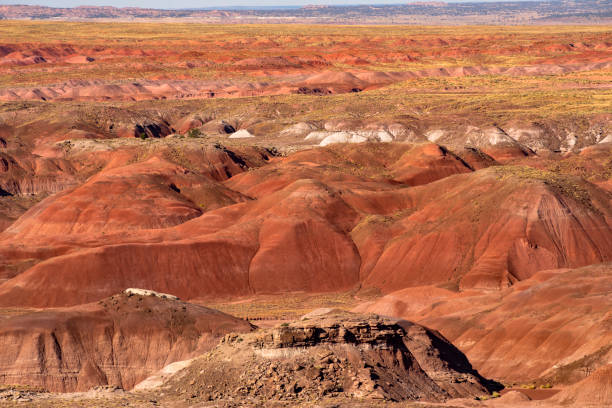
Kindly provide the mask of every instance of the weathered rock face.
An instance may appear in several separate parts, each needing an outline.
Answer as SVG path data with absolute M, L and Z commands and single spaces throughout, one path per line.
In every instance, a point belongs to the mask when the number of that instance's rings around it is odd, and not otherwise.
M 442 400 L 452 397 L 481 395 L 493 386 L 475 372 L 461 353 L 446 341 L 421 326 L 381 318 L 377 316 L 361 316 L 342 313 L 332 314 L 246 335 L 229 335 L 210 353 L 194 361 L 191 366 L 178 373 L 165 385 L 175 391 L 191 394 L 203 399 L 221 399 L 231 396 L 249 400 L 263 399 L 305 401 L 331 396 L 357 398 L 395 400 Z M 461 367 L 443 358 L 456 359 L 466 364 Z M 438 343 L 422 342 L 424 337 L 440 339 Z M 408 332 L 404 329 L 403 324 L 408 326 Z M 440 360 L 436 365 L 432 360 Z
M 472 366 L 467 357 L 449 341 L 438 332 L 421 325 L 404 320 L 397 322 L 405 331 L 403 338 L 404 343 L 425 373 L 441 388 L 453 398 L 458 398 L 475 395 L 482 391 L 477 386 L 482 385 L 488 390 L 498 389 L 499 385 L 492 381 L 485 380 Z
M 95 303 L 73 307 L 28 313 L 0 320 L 0 382 L 7 384 L 19 384 L 42 387 L 53 392 L 82 391 L 98 385 L 118 386 L 127 389 L 173 361 L 188 359 L 212 348 L 221 336 L 229 332 L 248 332 L 254 328 L 249 323 L 214 310 L 172 299 L 134 294 L 120 294 Z

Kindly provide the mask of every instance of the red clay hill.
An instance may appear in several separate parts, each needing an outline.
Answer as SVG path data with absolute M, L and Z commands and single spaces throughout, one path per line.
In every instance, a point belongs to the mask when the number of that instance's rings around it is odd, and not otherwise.
M 359 286 L 378 288 L 385 292 L 419 285 L 446 284 L 464 289 L 477 288 L 500 289 L 525 279 L 541 270 L 564 267 L 575 267 L 609 260 L 612 253 L 610 197 L 608 192 L 576 176 L 559 174 L 521 164 L 489 167 L 474 171 L 469 162 L 434 144 L 380 144 L 333 145 L 275 158 L 256 148 L 234 152 L 222 147 L 206 147 L 202 157 L 216 158 L 205 166 L 195 167 L 189 165 L 203 150 L 183 151 L 177 160 L 161 151 L 144 160 L 109 160 L 102 170 L 79 187 L 68 189 L 36 204 L 1 234 L 4 282 L 0 287 L 0 304 L 7 306 L 65 306 L 95 301 L 130 287 L 146 287 L 187 298 L 249 295 L 298 291 L 315 292 L 346 290 Z
M 3 318 L 0 322 L 3 349 L 0 362 L 0 378 L 3 384 L 26 384 L 57 392 L 84 391 L 98 385 L 116 386 L 128 389 L 170 363 L 191 358 L 211 349 L 224 334 L 231 332 L 248 332 L 254 329 L 248 322 L 208 308 L 183 302 L 170 295 L 166 295 L 144 290 L 134 289 L 91 303 L 72 307 L 26 312 L 15 316 Z
M 612 264 L 608 263 L 575 269 L 558 269 L 542 271 L 504 290 L 492 292 L 469 291 L 459 292 L 435 286 L 425 286 L 402 289 L 391 293 L 374 302 L 361 305 L 358 309 L 410 319 L 439 330 L 465 353 L 477 369 L 484 375 L 509 383 L 536 380 L 538 384 L 569 384 L 577 382 L 594 370 L 612 361 L 612 334 L 609 329 L 609 314 L 612 307 L 612 299 L 609 295 L 612 290 Z

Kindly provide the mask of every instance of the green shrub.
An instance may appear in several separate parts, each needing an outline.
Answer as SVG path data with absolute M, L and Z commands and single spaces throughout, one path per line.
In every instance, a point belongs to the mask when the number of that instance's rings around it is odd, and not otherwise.
M 187 136 L 191 138 L 198 138 L 202 136 L 202 132 L 198 129 L 191 129 L 187 132 Z

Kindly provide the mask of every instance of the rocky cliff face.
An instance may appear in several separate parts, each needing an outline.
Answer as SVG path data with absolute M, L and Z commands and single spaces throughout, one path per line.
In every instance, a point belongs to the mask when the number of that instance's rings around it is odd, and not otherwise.
M 235 397 L 255 401 L 262 398 L 276 400 L 308 401 L 326 397 L 380 399 L 393 401 L 412 400 L 444 400 L 448 398 L 481 395 L 494 387 L 473 370 L 463 355 L 440 336 L 421 326 L 382 318 L 374 315 L 361 316 L 344 313 L 334 313 L 327 315 L 245 335 L 228 334 L 216 348 L 170 379 L 166 385 L 170 392 L 186 393 L 205 400 Z M 437 338 L 437 342 L 426 342 L 424 338 Z

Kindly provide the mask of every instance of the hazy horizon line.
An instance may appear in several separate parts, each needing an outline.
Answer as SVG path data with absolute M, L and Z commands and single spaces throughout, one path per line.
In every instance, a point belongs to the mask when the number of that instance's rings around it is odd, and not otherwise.
M 124 0 L 119 0 L 115 2 L 98 2 L 94 0 L 91 4 L 41 4 L 41 2 L 33 2 L 28 1 L 9 4 L 0 4 L 0 6 L 33 6 L 53 8 L 62 8 L 69 9 L 83 7 L 111 7 L 120 9 L 125 8 L 132 8 L 162 10 L 176 11 L 183 10 L 207 10 L 230 9 L 244 9 L 248 10 L 269 9 L 277 9 L 300 8 L 306 6 L 350 7 L 353 6 L 397 6 L 414 4 L 433 3 L 457 4 L 474 3 L 501 3 L 524 2 L 560 2 L 564 0 L 450 0 L 433 0 L 429 1 L 418 0 L 401 2 L 373 1 L 369 1 L 361 2 L 353 0 L 346 2 L 340 0 L 329 2 L 323 2 L 310 0 L 300 1 L 290 4 L 271 4 L 261 5 L 235 4 L 217 5 L 199 7 L 195 6 L 173 7 L 132 5 L 126 4 L 115 4 Z M 72 3 L 77 3 L 70 0 L 56 0 L 51 3 L 63 2 Z

